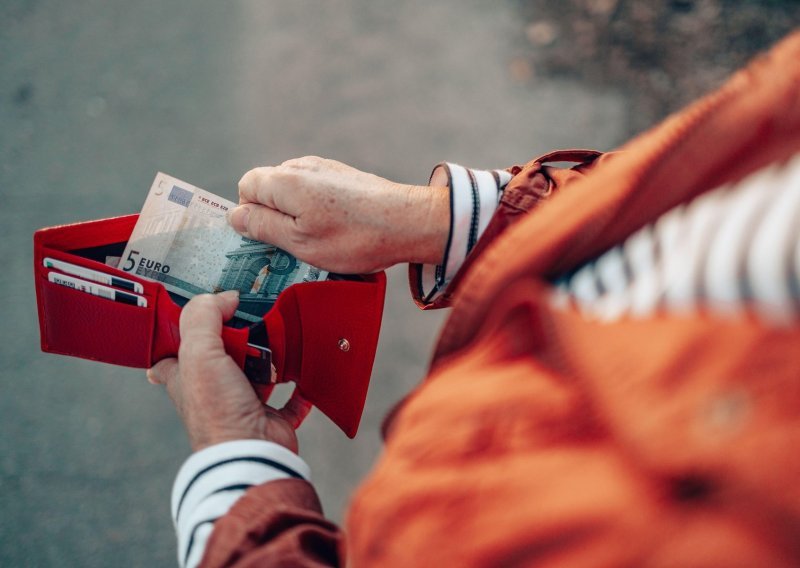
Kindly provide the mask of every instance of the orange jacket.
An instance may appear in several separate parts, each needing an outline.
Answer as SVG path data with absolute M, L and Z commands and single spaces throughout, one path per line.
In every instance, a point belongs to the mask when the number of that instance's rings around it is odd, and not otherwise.
M 536 160 L 516 170 L 496 217 L 442 303 L 453 302 L 453 311 L 439 340 L 430 377 L 389 417 L 386 451 L 353 500 L 347 522 L 347 563 L 356 566 L 508 566 L 517 565 L 624 566 L 787 566 L 800 564 L 800 483 L 800 397 L 800 328 L 771 328 L 752 320 L 722 320 L 701 314 L 691 317 L 662 313 L 649 319 L 603 323 L 588 321 L 573 311 L 552 309 L 547 302 L 548 282 L 602 253 L 676 205 L 800 151 L 800 33 L 795 33 L 710 95 L 625 146 L 623 154 L 608 157 L 574 156 L 586 162 L 574 170 L 555 170 Z M 321 517 L 313 488 L 301 480 L 276 481 L 250 490 L 216 526 L 206 550 L 204 565 L 331 565 L 344 560 L 343 534 Z M 522 214 L 562 186 L 569 186 L 531 214 Z

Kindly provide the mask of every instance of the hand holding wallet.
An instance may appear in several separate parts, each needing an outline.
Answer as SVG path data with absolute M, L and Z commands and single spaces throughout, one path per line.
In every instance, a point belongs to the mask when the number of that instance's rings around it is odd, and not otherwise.
M 162 285 L 108 266 L 103 263 L 106 256 L 120 256 L 137 221 L 138 214 L 41 229 L 34 234 L 34 268 L 42 351 L 139 368 L 149 368 L 161 359 L 177 355 L 180 338 L 178 325 L 181 309 Z M 270 349 L 279 382 L 294 381 L 299 394 L 318 408 L 350 437 L 355 437 L 365 401 L 380 328 L 385 290 L 385 276 L 383 272 L 344 279 L 295 284 L 283 291 L 261 321 L 249 328 L 223 328 L 223 339 L 228 353 L 242 369 L 249 362 L 257 364 L 260 354 L 247 344 L 252 343 Z M 45 257 L 134 282 L 147 306 L 119 302 L 51 281 L 49 274 L 59 270 L 44 266 Z M 275 385 L 268 380 L 253 385 L 262 400 L 266 401 Z

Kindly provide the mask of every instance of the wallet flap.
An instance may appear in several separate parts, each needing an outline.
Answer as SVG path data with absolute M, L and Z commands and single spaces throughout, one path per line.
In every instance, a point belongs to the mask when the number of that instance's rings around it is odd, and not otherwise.
M 351 438 L 356 434 L 365 403 L 379 335 L 384 301 L 386 280 L 385 273 L 364 276 L 364 281 L 331 281 L 322 286 L 315 283 L 299 284 L 287 289 L 264 319 L 266 324 L 278 376 L 285 380 L 295 380 L 300 394 L 325 414 Z
M 63 225 L 40 229 L 34 233 L 34 244 L 35 250 L 45 247 L 63 251 L 69 251 L 115 243 L 127 242 L 138 219 L 138 214 L 122 216 Z

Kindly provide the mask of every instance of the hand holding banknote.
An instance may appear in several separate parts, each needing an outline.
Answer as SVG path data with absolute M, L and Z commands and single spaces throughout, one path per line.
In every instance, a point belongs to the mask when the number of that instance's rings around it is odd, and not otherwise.
M 239 308 L 236 312 L 237 320 L 252 323 L 259 322 L 270 309 L 283 289 L 297 283 L 325 280 L 328 273 L 299 260 L 285 250 L 268 242 L 254 241 L 243 237 L 232 229 L 227 220 L 228 213 L 235 207 L 234 203 L 190 184 L 159 172 L 152 185 L 133 231 L 119 262 L 120 270 L 159 282 L 175 297 L 189 299 L 199 294 L 236 290 L 240 292 Z
M 413 262 L 435 264 L 441 261 L 447 238 L 449 225 L 449 195 L 447 189 L 398 184 L 377 176 L 363 172 L 339 162 L 315 157 L 305 157 L 285 162 L 279 166 L 256 168 L 246 173 L 239 183 L 240 204 L 230 215 L 231 225 L 242 234 L 252 239 L 272 243 L 311 264 L 333 272 L 346 273 L 366 273 L 379 271 L 398 263 Z

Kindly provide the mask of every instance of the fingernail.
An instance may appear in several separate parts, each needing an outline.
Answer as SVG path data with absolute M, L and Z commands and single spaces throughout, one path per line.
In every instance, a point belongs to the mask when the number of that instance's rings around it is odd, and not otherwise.
M 158 384 L 152 371 L 152 369 L 147 369 L 146 373 L 146 377 L 148 381 L 152 384 Z
M 237 290 L 226 290 L 228 291 L 221 292 L 217 295 L 221 296 L 225 296 L 227 298 L 229 297 L 234 298 L 238 298 L 241 291 Z
M 238 232 L 246 236 L 250 211 L 249 207 L 245 206 L 237 206 L 229 213 L 228 220 L 231 226 Z

